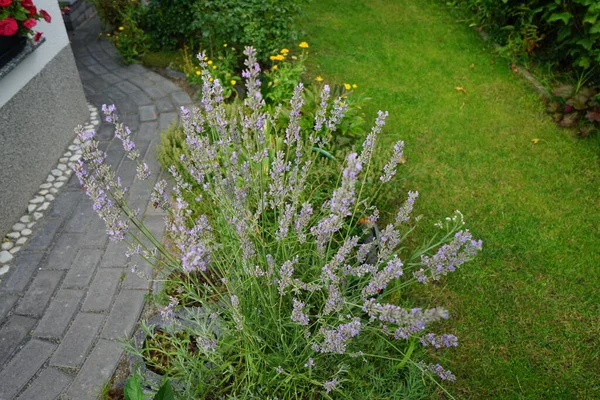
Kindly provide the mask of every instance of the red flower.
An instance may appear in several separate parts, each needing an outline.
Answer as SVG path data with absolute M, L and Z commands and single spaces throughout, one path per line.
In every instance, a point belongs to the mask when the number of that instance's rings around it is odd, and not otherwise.
M 33 0 L 21 0 L 21 5 L 25 8 L 33 7 L 34 5 L 32 1 Z
M 43 33 L 41 32 L 36 32 L 34 37 L 34 41 L 37 42 L 41 39 Z
M 34 19 L 28 19 L 23 22 L 23 26 L 24 26 L 28 29 L 32 29 L 37 23 L 38 22 Z
M 32 17 L 36 15 L 37 11 L 37 10 L 36 6 L 32 6 L 25 7 L 29 13 L 28 16 Z
M 9 7 L 7 6 L 11 5 L 12 1 L 13 0 L 0 0 L 0 7 Z
M 51 22 L 51 17 L 46 10 L 41 10 L 40 13 L 46 22 L 49 23 Z
M 17 33 L 18 29 L 18 25 L 16 20 L 13 18 L 9 17 L 5 19 L 0 21 L 0 36 L 11 36 Z

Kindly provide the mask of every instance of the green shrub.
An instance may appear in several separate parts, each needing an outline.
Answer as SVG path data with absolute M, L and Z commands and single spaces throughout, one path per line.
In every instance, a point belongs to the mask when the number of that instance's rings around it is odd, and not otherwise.
M 472 0 L 454 0 L 451 4 L 467 10 L 472 14 L 471 22 L 484 29 L 509 52 L 518 57 L 534 53 L 547 60 L 555 62 L 564 67 L 571 66 L 583 69 L 600 67 L 600 2 L 593 0 Z
M 144 22 L 146 30 L 150 36 L 153 44 L 156 48 L 165 49 L 174 48 L 186 44 L 193 48 L 208 48 L 211 53 L 226 42 L 240 48 L 251 44 L 257 49 L 260 59 L 265 59 L 273 52 L 298 37 L 295 20 L 301 10 L 300 5 L 305 0 L 220 0 L 216 1 L 174 0 L 169 1 L 151 0 L 148 7 L 148 13 Z

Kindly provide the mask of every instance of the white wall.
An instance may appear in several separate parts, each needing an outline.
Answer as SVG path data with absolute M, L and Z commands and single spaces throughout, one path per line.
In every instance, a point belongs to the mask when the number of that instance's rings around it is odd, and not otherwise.
M 5 104 L 35 76 L 69 43 L 69 39 L 65 27 L 57 0 L 33 0 L 38 10 L 44 9 L 51 15 L 52 19 L 50 24 L 46 23 L 43 19 L 39 20 L 33 30 L 43 32 L 43 36 L 46 40 L 44 43 L 19 64 L 6 76 L 0 79 L 0 108 Z

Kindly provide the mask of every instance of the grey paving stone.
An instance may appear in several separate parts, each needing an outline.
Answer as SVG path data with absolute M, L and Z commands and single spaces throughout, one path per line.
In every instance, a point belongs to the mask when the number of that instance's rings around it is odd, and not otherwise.
M 89 357 L 88 357 L 73 383 L 70 387 L 66 394 L 67 399 L 88 400 L 96 400 L 96 393 L 98 393 L 99 386 L 111 376 L 123 352 L 121 345 L 117 342 L 100 339 Z
M 104 252 L 104 249 L 80 249 L 77 254 L 76 258 L 75 258 L 69 271 L 62 284 L 62 288 L 67 288 L 88 287 Z
M 42 264 L 42 268 L 47 269 L 69 269 L 76 255 L 79 248 L 82 236 L 80 233 L 62 233 L 58 238 L 46 260 Z
M 56 366 L 76 368 L 83 364 L 84 360 L 94 341 L 105 319 L 105 315 L 89 313 L 79 313 L 51 359 L 50 364 Z
M 112 73 L 108 73 L 106 74 L 100 75 L 99 78 L 100 78 L 109 84 L 111 84 L 111 85 L 119 82 L 123 80 L 123 78 Z
M 96 59 L 89 55 L 84 55 L 86 56 L 78 56 L 77 58 L 77 62 L 80 63 L 81 63 L 86 66 L 97 64 L 97 63 Z
M 108 236 L 106 232 L 106 224 L 99 216 L 95 215 L 92 219 L 87 227 L 86 232 L 81 239 L 81 248 L 101 248 L 105 247 L 108 240 Z
M 47 249 L 53 241 L 57 231 L 58 231 L 62 224 L 63 220 L 58 218 L 44 218 L 41 228 L 36 233 L 29 242 L 27 246 L 27 250 L 34 251 L 43 251 Z
M 171 93 L 182 90 L 181 89 L 181 88 L 177 85 L 169 80 L 165 79 L 167 78 L 162 78 L 162 80 L 158 81 L 155 82 L 156 87 L 157 87 L 162 91 L 166 93 Z
M 138 90 L 133 91 L 133 90 L 128 92 L 128 95 L 133 101 L 136 105 L 140 106 L 152 104 L 152 99 L 144 92 L 135 86 L 130 84 Z
M 85 292 L 81 290 L 75 290 L 63 289 L 58 291 L 55 297 L 51 300 L 49 305 L 40 322 L 34 332 L 34 336 L 49 338 L 58 338 L 62 337 L 76 312 L 83 297 Z
M 154 103 L 160 113 L 167 112 L 171 112 L 175 111 L 175 107 L 172 101 L 169 97 L 164 97 L 154 101 Z
M 150 139 L 151 140 L 159 137 L 158 122 L 154 121 L 152 122 L 144 122 L 140 124 L 140 127 L 137 132 L 137 137 L 146 140 Z
M 44 364 L 51 354 L 56 346 L 50 343 L 32 339 L 16 354 L 9 364 L 5 365 L 3 370 L 0 373 L 0 399 L 5 400 L 12 399 L 36 373 L 40 367 Z
M 54 368 L 48 367 L 43 370 L 31 383 L 29 387 L 16 399 L 19 400 L 56 400 L 63 391 L 74 378 L 61 372 Z
M 141 106 L 139 107 L 139 111 L 140 121 L 143 122 L 149 121 L 156 120 L 158 115 L 157 110 L 155 105 L 149 105 L 147 106 Z
M 158 88 L 153 83 L 150 85 L 145 85 L 141 86 L 144 91 L 145 92 L 153 99 L 158 99 L 166 96 L 168 94 L 167 93 Z
M 141 91 L 141 89 L 137 86 L 127 80 L 124 80 L 117 85 L 122 91 L 130 96 L 132 92 Z
M 52 296 L 62 277 L 64 271 L 49 271 L 43 270 L 38 272 L 36 276 L 24 296 L 20 301 L 15 311 L 16 313 L 30 315 L 42 315 L 43 312 L 48 302 Z
M 159 123 L 159 130 L 162 131 L 166 130 L 172 123 L 178 119 L 179 114 L 176 112 L 172 112 L 170 113 L 162 113 L 160 114 Z
M 80 200 L 77 206 L 73 213 L 68 220 L 63 231 L 71 233 L 84 233 L 88 224 L 91 219 L 91 217 L 95 215 L 95 213 L 92 207 L 92 202 L 87 198 Z
M 125 254 L 128 249 L 126 242 L 122 242 L 110 241 L 108 245 L 100 263 L 100 267 L 124 267 L 128 264 L 128 260 Z
M 132 258 L 130 265 L 125 271 L 127 275 L 123 282 L 122 289 L 132 289 L 145 290 L 149 289 L 152 283 L 153 266 L 139 257 Z M 136 265 L 135 272 L 132 267 L 132 265 Z
M 105 74 L 109 72 L 107 69 L 102 66 L 98 64 L 91 64 L 87 66 L 87 67 L 89 71 L 97 75 L 101 75 Z
M 136 180 L 130 188 L 129 193 L 127 197 L 128 200 L 143 200 L 147 201 L 150 197 L 152 190 L 146 181 L 142 181 Z
M 185 92 L 180 90 L 172 93 L 170 95 L 178 109 L 179 111 L 179 107 L 184 106 L 189 106 L 192 102 L 192 101 L 189 95 Z
M 148 72 L 148 71 L 146 68 L 139 64 L 130 64 L 129 66 L 125 67 L 127 70 L 138 75 Z
M 81 310 L 85 312 L 94 311 L 96 312 L 109 310 L 113 299 L 119 285 L 121 274 L 125 271 L 120 268 L 100 268 L 97 272 L 95 277 L 91 285 L 84 303 Z
M 136 177 L 137 166 L 137 162 L 127 159 L 125 159 L 121 164 L 116 172 L 117 176 L 121 179 L 121 182 L 123 186 L 127 187 L 131 186 L 134 181 Z M 139 142 L 135 141 L 136 145 L 136 149 L 140 152 L 140 156 L 142 157 L 142 150 L 138 147 Z
M 146 91 L 146 88 L 154 87 L 155 83 L 151 80 L 142 75 L 138 75 L 128 78 L 128 80 L 132 82 L 143 90 Z M 146 92 L 149 94 L 153 97 L 150 92 Z
M 143 74 L 143 75 L 154 82 L 159 82 L 165 79 L 165 78 L 158 74 L 152 71 L 148 71 Z
M 97 130 L 95 138 L 99 141 L 109 141 L 113 139 L 114 137 L 114 128 L 113 126 L 103 122 Z
M 19 296 L 15 294 L 0 294 L 0 323 L 12 308 L 16 302 L 18 300 Z
M 130 336 L 142 310 L 144 304 L 146 291 L 140 290 L 121 290 L 110 313 L 106 323 L 101 334 L 101 338 L 112 339 L 116 339 Z
M 22 341 L 26 338 L 37 322 L 37 319 L 16 315 L 12 315 L 0 330 L 0 365 L 4 365 L 11 355 L 15 352 Z
M 148 229 L 156 238 L 160 240 L 165 230 L 164 218 L 160 216 L 146 216 L 144 219 L 144 224 Z
M 83 191 L 62 191 L 56 198 L 53 204 L 52 210 L 49 216 L 55 217 L 59 217 L 66 218 L 76 209 L 77 205 L 81 199 L 85 196 Z
M 8 277 L 2 280 L 0 284 L 0 291 L 4 291 L 23 292 L 31 280 L 31 278 L 40 267 L 41 261 L 45 254 L 40 252 L 21 251 L 16 256 L 12 267 Z

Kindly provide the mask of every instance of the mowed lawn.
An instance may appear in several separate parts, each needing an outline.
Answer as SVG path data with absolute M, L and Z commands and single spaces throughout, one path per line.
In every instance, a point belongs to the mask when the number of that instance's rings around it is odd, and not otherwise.
M 320 75 L 330 82 L 358 83 L 357 94 L 372 97 L 365 111 L 371 122 L 380 108 L 390 112 L 386 133 L 389 142 L 402 138 L 406 143 L 405 180 L 398 185 L 398 201 L 403 201 L 407 189 L 420 191 L 416 212 L 425 216 L 421 234 L 431 230 L 431 223 L 461 209 L 473 234 L 484 241 L 483 254 L 438 285 L 425 288 L 423 298 L 433 305 L 446 305 L 453 317 L 439 329 L 459 336 L 460 346 L 437 355 L 457 376 L 457 383 L 445 385 L 456 398 L 479 399 L 600 399 L 600 181 L 599 140 L 574 138 L 568 131 L 557 128 L 544 111 L 544 106 L 529 85 L 511 72 L 509 62 L 496 56 L 472 29 L 459 22 L 442 0 L 322 0 L 310 2 L 302 22 L 303 38 L 310 43 L 309 69 L 312 76 Z

